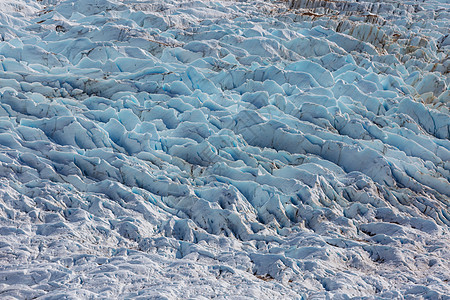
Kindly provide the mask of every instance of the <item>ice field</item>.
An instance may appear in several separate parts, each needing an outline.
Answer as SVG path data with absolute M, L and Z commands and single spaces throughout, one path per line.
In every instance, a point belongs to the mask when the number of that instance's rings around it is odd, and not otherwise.
M 297 0 L 286 1 L 236 0 L 1 0 L 0 9 L 0 299 L 450 299 L 450 0 L 413 1 Z

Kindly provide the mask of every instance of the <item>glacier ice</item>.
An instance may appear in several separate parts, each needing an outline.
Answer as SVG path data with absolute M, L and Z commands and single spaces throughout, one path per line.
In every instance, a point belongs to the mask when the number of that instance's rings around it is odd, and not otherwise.
M 107 298 L 176 299 L 180 298 L 321 299 L 417 299 L 447 299 L 450 294 L 450 155 L 449 4 L 447 0 L 417 1 L 335 1 L 313 0 L 267 1 L 233 1 L 3 0 L 0 5 L 0 297 L 14 299 Z

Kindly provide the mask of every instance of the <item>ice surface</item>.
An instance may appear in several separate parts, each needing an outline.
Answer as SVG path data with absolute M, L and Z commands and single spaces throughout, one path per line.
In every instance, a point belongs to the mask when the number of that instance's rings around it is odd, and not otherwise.
M 242 299 L 418 299 L 447 299 L 450 294 L 450 128 L 449 29 L 450 6 L 448 1 L 327 1 L 321 0 L 261 1 L 234 1 L 4 0 L 0 6 L 0 299 L 111 299 L 237 298 Z

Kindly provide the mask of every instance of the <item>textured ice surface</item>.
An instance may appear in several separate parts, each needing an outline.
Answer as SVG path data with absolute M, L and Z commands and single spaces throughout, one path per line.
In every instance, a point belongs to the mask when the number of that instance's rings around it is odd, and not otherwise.
M 448 299 L 450 292 L 450 186 L 449 49 L 450 5 L 447 0 L 415 1 L 350 1 L 294 0 L 289 2 L 235 1 L 4 0 L 0 6 L 0 299 L 123 298 L 159 299 L 200 298 L 308 299 L 366 297 L 370 299 Z

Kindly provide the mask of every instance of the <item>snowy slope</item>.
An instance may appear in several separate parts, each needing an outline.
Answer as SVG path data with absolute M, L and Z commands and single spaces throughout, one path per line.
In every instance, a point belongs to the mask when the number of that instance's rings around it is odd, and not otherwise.
M 308 299 L 366 297 L 370 299 L 450 299 L 450 87 L 450 4 L 448 0 L 414 1 L 337 1 L 315 0 L 268 1 L 98 0 L 3 0 L 0 4 L 0 299 L 97 299 L 130 298 L 151 299 L 208 298 L 265 299 Z

